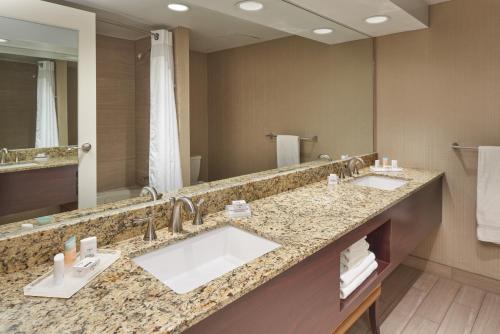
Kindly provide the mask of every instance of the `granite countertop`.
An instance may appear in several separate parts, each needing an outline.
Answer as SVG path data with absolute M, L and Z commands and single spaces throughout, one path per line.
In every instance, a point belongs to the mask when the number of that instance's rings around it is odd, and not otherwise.
M 42 162 L 34 161 L 21 161 L 12 168 L 10 164 L 9 167 L 2 167 L 0 164 L 0 173 L 10 173 L 31 170 L 60 167 L 74 165 L 78 165 L 78 158 L 75 156 L 70 156 L 66 157 L 52 157 L 47 160 Z
M 23 296 L 23 287 L 51 268 L 47 264 L 11 274 L 0 276 L 0 332 L 15 333 L 28 333 L 32 332 L 55 333 L 77 332 L 82 333 L 116 333 L 120 332 L 163 333 L 179 333 L 276 276 L 410 195 L 426 184 L 441 176 L 440 172 L 407 169 L 403 172 L 391 174 L 395 177 L 407 179 L 409 183 L 394 191 L 389 191 L 357 186 L 347 181 L 336 187 L 328 187 L 325 181 L 312 184 L 290 191 L 251 202 L 252 218 L 229 221 L 223 211 L 205 216 L 205 225 L 195 227 L 189 223 L 184 224 L 185 233 L 172 236 L 165 229 L 158 231 L 158 240 L 148 245 L 139 237 L 110 245 L 106 248 L 122 250 L 122 256 L 118 261 L 71 298 L 66 300 Z M 133 257 L 211 229 L 228 224 L 247 230 L 279 243 L 281 247 L 205 285 L 185 294 L 177 294 L 131 261 Z M 365 169 L 362 174 L 370 174 Z

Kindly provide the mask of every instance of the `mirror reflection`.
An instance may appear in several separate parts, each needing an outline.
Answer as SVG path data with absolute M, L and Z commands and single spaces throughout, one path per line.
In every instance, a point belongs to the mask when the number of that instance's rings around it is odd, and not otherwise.
M 130 11 L 127 6 L 113 10 L 116 15 L 94 8 L 91 1 L 53 1 L 97 13 L 96 59 L 97 93 L 96 147 L 97 205 L 95 210 L 75 211 L 75 202 L 57 203 L 50 211 L 24 210 L 13 216 L 4 212 L 0 213 L 3 231 L 19 231 L 21 223 L 32 223 L 36 229 L 40 220 L 52 223 L 94 212 L 150 200 L 148 196 L 141 196 L 141 188 L 150 185 L 162 193 L 189 186 L 211 187 L 221 180 L 279 168 L 295 168 L 301 164 L 321 159 L 337 160 L 343 155 L 357 155 L 373 152 L 373 44 L 367 36 L 285 2 L 277 2 L 267 9 L 287 22 L 280 26 L 254 18 L 244 17 L 245 13 L 224 12 L 223 8 L 212 2 L 191 1 L 191 10 L 182 16 L 162 8 L 155 17 Z M 3 94 L 1 111 L 11 116 L 2 116 L 0 145 L 9 151 L 9 161 L 16 160 L 11 153 L 21 149 L 34 148 L 23 160 L 33 164 L 42 147 L 63 148 L 49 151 L 50 159 L 73 159 L 73 174 L 77 168 L 78 134 L 77 113 L 77 92 L 77 33 L 71 47 L 51 44 L 63 40 L 58 29 L 52 27 L 32 36 L 31 45 L 19 38 L 5 38 L 18 45 L 0 45 L 2 79 L 2 84 L 10 92 Z M 25 177 L 18 173 L 19 182 L 28 182 Z M 139 18 L 142 23 L 126 18 L 132 16 Z M 318 28 L 330 27 L 328 34 L 323 30 Z M 20 24 L 10 19 L 11 26 Z M 75 185 L 76 173 L 70 183 Z
M 77 177 L 78 159 L 75 149 L 78 133 L 78 71 L 77 67 L 78 53 L 78 33 L 71 30 L 29 22 L 0 17 L 0 198 L 0 224 L 4 225 L 10 223 L 40 217 L 40 223 L 53 221 L 47 216 L 77 209 Z

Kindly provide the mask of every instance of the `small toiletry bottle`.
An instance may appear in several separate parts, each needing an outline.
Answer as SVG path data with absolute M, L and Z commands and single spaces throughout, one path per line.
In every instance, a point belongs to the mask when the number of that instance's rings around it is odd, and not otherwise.
M 388 157 L 383 157 L 383 168 L 388 168 L 389 166 L 389 161 Z
M 339 183 L 339 179 L 337 175 L 338 174 L 330 174 L 328 178 L 328 185 L 331 186 L 338 185 Z
M 381 167 L 380 162 L 380 160 L 375 160 L 374 167 L 376 168 L 380 168 Z
M 80 259 L 84 259 L 87 257 L 95 257 L 97 254 L 97 240 L 95 236 L 94 237 L 90 237 L 83 239 L 81 239 L 80 244 Z
M 393 160 L 392 159 L 391 164 L 392 169 L 397 169 L 398 167 L 398 162 L 397 160 Z
M 76 259 L 76 237 L 72 236 L 65 242 L 64 247 L 64 263 L 69 266 L 73 265 Z
M 63 253 L 59 253 L 54 256 L 54 258 L 53 279 L 55 284 L 58 285 L 62 284 L 64 280 L 65 261 L 65 257 Z

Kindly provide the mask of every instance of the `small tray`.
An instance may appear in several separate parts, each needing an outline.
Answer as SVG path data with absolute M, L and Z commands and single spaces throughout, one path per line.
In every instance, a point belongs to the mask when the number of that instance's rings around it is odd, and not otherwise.
M 120 251 L 114 250 L 109 250 L 99 249 L 97 255 L 100 259 L 100 261 L 96 268 L 91 272 L 84 276 L 78 277 L 73 274 L 73 267 L 65 267 L 64 283 L 56 286 L 54 283 L 52 270 L 24 287 L 24 295 L 29 296 L 65 298 L 69 298 L 90 282 L 92 280 L 115 262 L 120 256 Z
M 385 167 L 379 167 L 377 168 L 373 166 L 370 166 L 370 171 L 375 172 L 402 172 L 403 170 L 403 168 L 397 168 L 389 167 L 383 168 Z

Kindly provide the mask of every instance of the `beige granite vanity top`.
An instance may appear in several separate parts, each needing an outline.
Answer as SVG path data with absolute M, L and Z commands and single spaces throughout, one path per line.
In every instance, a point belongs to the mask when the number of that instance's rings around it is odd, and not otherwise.
M 122 257 L 106 271 L 68 300 L 31 297 L 23 297 L 23 287 L 50 268 L 47 264 L 16 273 L 0 276 L 0 332 L 13 333 L 123 333 L 127 332 L 148 333 L 179 333 L 286 270 L 405 198 L 426 184 L 440 177 L 443 173 L 408 169 L 392 176 L 408 179 L 408 184 L 394 191 L 386 191 L 358 186 L 345 182 L 333 188 L 328 187 L 325 181 L 312 184 L 290 191 L 251 202 L 253 217 L 230 222 L 222 211 L 208 215 L 203 226 L 197 227 L 184 223 L 185 234 L 170 236 L 165 229 L 158 231 L 158 241 L 151 244 L 143 243 L 141 236 L 105 247 L 122 250 Z M 230 223 L 237 227 L 251 231 L 281 244 L 281 247 L 189 293 L 177 294 L 131 261 L 132 257 L 210 229 Z
M 14 167 L 5 168 L 0 165 L 0 173 L 11 173 L 23 171 L 50 168 L 60 167 L 74 165 L 78 165 L 78 158 L 75 156 L 69 156 L 67 157 L 52 157 L 47 160 L 42 162 L 32 161 L 20 161 L 19 164 Z

